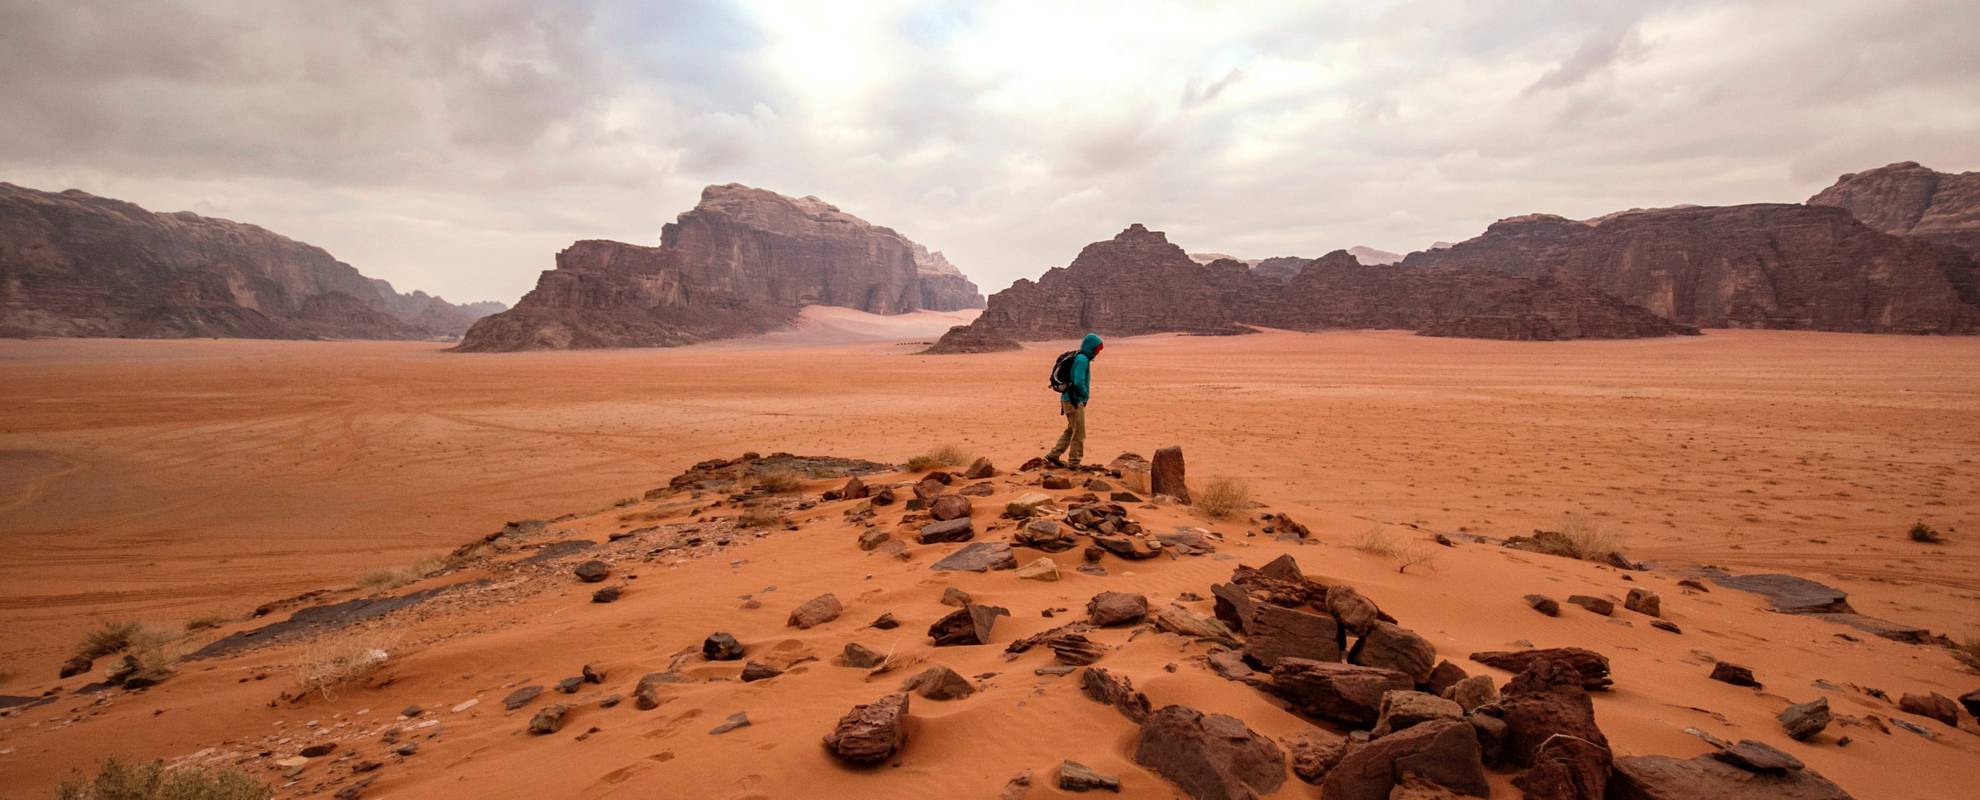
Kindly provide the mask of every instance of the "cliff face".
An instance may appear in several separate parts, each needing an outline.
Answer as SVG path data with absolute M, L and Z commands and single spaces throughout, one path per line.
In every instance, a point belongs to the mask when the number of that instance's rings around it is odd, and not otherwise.
M 1780 204 L 1662 209 L 1621 214 L 1593 225 L 1542 214 L 1496 222 L 1481 236 L 1445 249 L 1410 254 L 1401 267 L 1492 271 L 1527 277 L 1553 273 L 1683 325 L 1872 332 L 1969 333 L 1980 327 L 1980 294 L 1976 294 L 1974 260 L 1960 251 L 1873 230 L 1838 208 Z
M 1942 173 L 1912 162 L 1901 162 L 1860 173 L 1842 175 L 1836 183 L 1808 199 L 1807 204 L 1842 208 L 1867 225 L 1885 233 L 1909 235 L 1962 248 L 1971 254 L 1980 255 L 1980 172 Z
M 0 336 L 193 337 L 418 339 L 456 335 L 466 324 L 444 325 L 393 310 L 407 299 L 318 248 L 251 225 L 185 213 L 157 214 L 135 205 L 74 190 L 51 194 L 0 182 Z M 473 312 L 420 296 L 462 315 Z
M 1371 328 L 1416 330 L 1432 335 L 1519 339 L 1620 338 L 1695 333 L 1695 329 L 1675 324 L 1581 284 L 1552 276 L 1527 277 L 1496 270 L 1365 266 L 1344 251 L 1336 251 L 1291 271 L 1261 270 L 1227 258 L 1200 265 L 1161 234 L 1134 224 L 1111 240 L 1088 245 L 1068 267 L 1051 269 L 1037 281 L 1022 280 L 990 298 L 988 309 L 973 324 L 952 329 L 928 353 L 949 353 L 1009 349 L 1011 341 L 1073 338 L 1088 331 L 1117 335 L 1170 332 L 1209 334 L 1244 332 L 1246 324 L 1308 330 L 1324 328 Z
M 814 197 L 794 198 L 731 183 L 706 188 L 698 205 L 664 227 L 659 248 L 596 240 L 578 242 L 558 255 L 556 264 L 512 310 L 479 320 L 467 333 L 459 349 L 467 351 L 648 346 L 672 346 L 767 331 L 790 324 L 803 304 L 837 305 L 880 314 L 897 314 L 919 309 L 954 310 L 982 303 L 975 287 L 946 261 L 888 228 L 874 226 Z

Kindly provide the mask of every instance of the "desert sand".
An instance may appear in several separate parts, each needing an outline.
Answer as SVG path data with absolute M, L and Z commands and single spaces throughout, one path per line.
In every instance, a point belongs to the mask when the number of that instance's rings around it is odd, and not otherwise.
M 1121 776 L 1129 796 L 1168 796 L 1170 784 L 1132 762 L 1133 724 L 1080 695 L 1076 678 L 1033 675 L 1050 653 L 1004 660 L 1002 644 L 1065 621 L 1040 617 L 1106 590 L 1146 592 L 1157 608 L 1286 552 L 1317 578 L 1352 583 L 1470 672 L 1507 677 L 1463 657 L 1518 642 L 1595 648 L 1613 659 L 1617 688 L 1596 697 L 1597 715 L 1619 754 L 1695 755 L 1708 747 L 1684 728 L 1772 743 L 1862 798 L 1966 797 L 1980 768 L 1980 740 L 1847 687 L 1957 696 L 1980 686 L 1944 649 L 1882 640 L 1814 619 L 1774 614 L 1754 594 L 1682 591 L 1675 583 L 1691 565 L 1792 573 L 1845 588 L 1859 612 L 1958 636 L 1979 633 L 1980 340 L 1715 330 L 1702 337 L 1613 342 L 1502 343 L 1375 332 L 1211 337 L 1153 336 L 1112 341 L 1097 365 L 1088 461 L 1181 444 L 1193 479 L 1241 477 L 1261 504 L 1311 525 L 1317 544 L 1272 541 L 1252 519 L 1210 520 L 1175 504 L 1133 511 L 1152 531 L 1198 525 L 1223 537 L 1219 556 L 1108 563 L 1109 576 L 1075 574 L 1077 551 L 1055 556 L 1066 576 L 1054 584 L 927 569 L 951 545 L 913 546 L 907 562 L 860 551 L 839 502 L 792 513 L 799 527 L 614 563 L 625 599 L 597 606 L 567 572 L 539 575 L 480 568 L 430 578 L 394 593 L 491 577 L 490 587 L 455 593 L 369 634 L 393 655 L 372 686 L 279 703 L 301 648 L 283 645 L 186 665 L 166 684 L 106 701 L 74 695 L 0 719 L 0 797 L 31 797 L 105 753 L 237 762 L 281 786 L 270 760 L 322 738 L 341 742 L 281 795 L 329 794 L 361 759 L 385 761 L 366 797 L 843 797 L 994 796 L 1016 771 L 1032 769 L 1037 797 L 1065 757 Z M 656 350 L 461 355 L 422 343 L 0 341 L 0 589 L 2 694 L 33 695 L 56 685 L 55 668 L 86 627 L 117 618 L 173 625 L 214 612 L 233 620 L 184 647 L 267 622 L 243 620 L 259 604 L 326 586 L 349 599 L 359 573 L 441 554 L 517 519 L 551 519 L 556 540 L 691 523 L 702 502 L 638 499 L 698 460 L 774 450 L 894 462 L 950 442 L 1010 469 L 1047 446 L 1059 427 L 1044 374 L 1059 343 L 982 356 L 915 357 L 922 345 L 814 319 L 833 334 Z M 850 640 L 982 676 L 976 696 L 943 703 L 914 698 L 912 735 L 895 768 L 853 770 L 828 759 L 817 742 L 847 708 L 894 690 L 911 669 L 873 679 L 830 661 Z M 1275 739 L 1312 726 L 1264 695 L 1202 668 L 1203 644 L 1118 628 L 1094 636 L 1114 649 L 1101 660 L 1155 700 L 1233 714 Z M 767 682 L 734 683 L 741 661 L 683 666 L 694 678 L 652 711 L 595 706 L 721 629 L 792 670 Z M 1655 571 L 1637 574 L 1473 542 L 1437 549 L 1431 534 L 1506 536 L 1557 525 L 1570 513 L 1612 532 Z M 555 683 L 589 662 L 607 672 L 606 684 L 584 688 L 562 733 L 533 738 L 522 731 L 536 705 L 505 714 L 499 701 L 515 686 Z M 988 647 L 930 648 L 925 633 L 949 584 L 1011 610 Z M 1657 590 L 1682 635 L 1651 629 L 1643 617 L 1533 613 L 1522 594 L 1620 596 L 1634 585 Z M 1808 744 L 1788 740 L 1772 717 L 1782 706 L 1822 695 L 1843 715 L 1902 717 L 1937 736 L 1838 724 Z M 411 703 L 428 708 L 417 756 L 391 756 L 376 735 Z M 1437 559 L 1410 569 L 1347 545 L 1373 528 Z M 825 591 L 846 603 L 842 619 L 804 631 L 784 627 L 788 610 Z M 974 513 L 981 529 L 1037 475 L 1006 472 Z M 1751 666 L 1767 687 L 1756 691 L 1705 680 L 1714 658 Z M 1921 519 L 1950 536 L 1943 546 L 1909 542 L 1904 530 Z M 714 736 L 707 730 L 739 710 L 752 726 Z M 904 623 L 889 632 L 861 627 L 885 611 Z M 812 481 L 799 495 L 810 500 L 839 481 Z M 1273 796 L 1312 796 L 1294 780 Z

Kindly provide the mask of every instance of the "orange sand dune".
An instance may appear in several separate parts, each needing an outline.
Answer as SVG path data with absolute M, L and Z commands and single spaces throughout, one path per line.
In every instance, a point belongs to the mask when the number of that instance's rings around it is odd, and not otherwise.
M 1306 547 L 1246 538 L 1243 522 L 1214 523 L 1244 564 L 1292 551 L 1311 574 L 1353 583 L 1454 660 L 1517 640 L 1595 648 L 1614 658 L 1618 690 L 1597 698 L 1597 713 L 1620 753 L 1702 753 L 1686 726 L 1779 745 L 1861 797 L 1963 797 L 1980 762 L 1980 739 L 1916 717 L 1940 739 L 1835 726 L 1812 745 L 1787 741 L 1771 717 L 1785 702 L 1827 694 L 1840 714 L 1898 714 L 1881 700 L 1815 689 L 1813 681 L 1955 695 L 1980 686 L 1942 650 L 1861 637 L 1816 620 L 1772 614 L 1751 594 L 1681 594 L 1668 571 L 1621 582 L 1617 571 L 1478 544 L 1442 550 L 1433 569 L 1398 573 L 1393 562 L 1345 546 L 1377 522 L 1399 540 L 1422 544 L 1430 531 L 1514 535 L 1576 513 L 1624 536 L 1632 557 L 1791 572 L 1846 588 L 1859 611 L 1956 635 L 1969 633 L 1980 603 L 1973 542 L 1980 465 L 1980 340 L 1720 331 L 1695 339 L 1541 344 L 1429 339 L 1390 333 L 1137 338 L 1112 343 L 1096 367 L 1092 456 L 1184 444 L 1194 478 L 1241 476 L 1267 505 L 1310 521 L 1322 544 Z M 606 509 L 704 458 L 776 450 L 897 460 L 950 441 L 1012 466 L 1058 432 L 1043 374 L 1057 343 L 983 357 L 917 357 L 895 342 L 463 356 L 423 344 L 57 341 L 0 343 L 0 524 L 4 694 L 37 694 L 85 626 L 117 617 L 168 623 L 215 611 L 240 616 L 258 604 L 441 552 L 510 520 Z M 170 757 L 271 746 L 266 737 L 307 723 L 369 731 L 409 702 L 442 710 L 442 735 L 384 768 L 369 796 L 921 796 L 936 790 L 990 797 L 1017 769 L 1033 769 L 1040 797 L 1062 757 L 1121 774 L 1131 794 L 1169 791 L 1131 761 L 1132 724 L 1078 695 L 1075 679 L 1033 676 L 1049 654 L 1002 661 L 1001 644 L 1056 623 L 1038 615 L 1108 589 L 1148 592 L 1158 605 L 1222 579 L 1237 560 L 1111 561 L 1105 578 L 1070 573 L 1059 583 L 1020 582 L 1007 573 L 942 577 L 926 570 L 939 548 L 918 548 L 911 563 L 865 555 L 830 505 L 802 518 L 805 526 L 701 558 L 643 563 L 624 601 L 595 607 L 575 582 L 480 607 L 449 605 L 398 626 L 389 686 L 271 708 L 294 647 L 190 665 L 165 685 L 97 707 L 69 698 L 0 721 L 0 796 L 39 796 L 55 778 L 108 752 Z M 948 583 L 1013 609 L 991 646 L 930 652 L 965 675 L 998 672 L 975 698 L 914 704 L 915 732 L 898 768 L 866 773 L 837 767 L 816 745 L 837 715 L 896 686 L 826 662 L 847 640 L 921 650 Z M 743 686 L 715 667 L 653 712 L 582 706 L 560 736 L 530 738 L 498 702 L 511 684 L 554 682 L 589 661 L 607 668 L 612 692 L 719 628 L 766 652 L 814 652 L 821 658 L 777 679 Z M 1308 724 L 1189 660 L 1202 646 L 1108 630 L 1106 661 L 1155 699 L 1240 715 L 1266 735 L 1287 735 Z M 1523 593 L 1620 595 L 1634 584 L 1658 589 L 1682 636 L 1566 610 L 1554 620 L 1525 608 Z M 843 620 L 801 633 L 781 625 L 789 607 L 827 590 L 848 603 Z M 1694 649 L 1753 667 L 1768 686 L 1762 693 L 1703 680 L 1709 665 Z M 593 540 L 629 526 L 616 508 L 558 525 Z M 1167 506 L 1137 513 L 1156 529 L 1207 522 Z M 1909 542 L 1903 530 L 1921 518 L 1951 536 L 1943 547 Z M 719 737 L 705 731 L 738 709 L 755 724 Z M 884 636 L 858 627 L 888 609 L 905 623 Z M 312 765 L 300 791 L 343 768 Z M 381 746 L 354 736 L 350 748 L 375 759 Z M 998 502 L 1022 488 L 1000 479 Z M 1277 796 L 1311 796 L 1295 781 Z

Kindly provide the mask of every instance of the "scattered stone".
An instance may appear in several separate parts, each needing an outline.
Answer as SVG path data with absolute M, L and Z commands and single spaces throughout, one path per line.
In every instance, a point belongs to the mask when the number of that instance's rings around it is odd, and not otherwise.
M 1412 774 L 1426 781 L 1463 794 L 1484 797 L 1489 793 L 1476 734 L 1470 725 L 1458 720 L 1439 720 L 1418 725 L 1401 732 L 1350 745 L 1339 762 L 1321 782 L 1321 796 L 1330 800 L 1386 800 L 1401 778 Z
M 1467 713 L 1498 700 L 1498 691 L 1489 675 L 1468 676 L 1447 690 L 1444 696 L 1454 701 Z
M 940 495 L 948 484 L 931 474 L 917 483 L 912 489 L 916 500 L 921 500 L 925 504 Z
M 82 656 L 76 655 L 63 662 L 59 670 L 59 678 L 64 679 L 87 673 L 93 669 L 93 660 Z
M 1376 724 L 1370 736 L 1377 738 L 1433 720 L 1461 718 L 1465 712 L 1456 702 L 1421 692 L 1406 690 L 1390 690 L 1384 694 L 1381 700 Z
M 376 779 L 377 775 L 366 777 L 339 789 L 332 796 L 334 800 L 358 800 Z
M 635 707 L 642 710 L 651 710 L 660 704 L 659 690 L 665 684 L 681 682 L 683 678 L 676 673 L 670 671 L 649 673 L 641 677 L 634 689 Z
M 1041 480 L 1041 486 L 1046 489 L 1053 490 L 1067 490 L 1073 487 L 1072 481 L 1067 477 L 1055 474 L 1046 474 Z
M 1017 578 L 1050 582 L 1060 580 L 1060 574 L 1055 562 L 1050 557 L 1041 557 L 1021 567 L 1014 573 Z
M 1188 707 L 1170 705 L 1155 712 L 1142 724 L 1134 755 L 1135 761 L 1177 784 L 1185 794 L 1196 800 L 1249 800 L 1275 792 L 1284 783 L 1285 771 L 1284 755 L 1275 743 L 1248 728 L 1240 719 L 1222 714 L 1204 714 Z
M 1538 594 L 1529 594 L 1524 596 L 1525 602 L 1536 611 L 1551 617 L 1558 617 L 1560 609 L 1559 603 L 1554 599 Z
M 1437 533 L 1432 537 L 1435 543 L 1445 547 L 1454 548 L 1457 546 L 1457 542 L 1452 539 L 1447 535 L 1442 533 Z
M 872 490 L 857 476 L 851 476 L 839 490 L 827 493 L 826 500 L 854 500 L 867 498 Z
M 731 634 L 724 632 L 716 632 L 706 638 L 702 647 L 703 654 L 706 659 L 712 661 L 727 661 L 740 659 L 744 654 L 744 647 Z
M 767 663 L 754 660 L 750 660 L 745 665 L 740 675 L 740 680 L 745 683 L 768 679 L 783 674 L 783 669 Z
M 1006 505 L 1004 516 L 1015 519 L 1025 519 L 1042 513 L 1054 503 L 1053 498 L 1049 495 L 1039 492 L 1027 492 Z
M 802 629 L 808 629 L 835 620 L 843 613 L 843 606 L 834 594 L 826 593 L 806 602 L 792 611 L 787 619 L 787 626 Z
M 1608 599 L 1585 595 L 1576 594 L 1569 597 L 1566 602 L 1582 607 L 1590 612 L 1605 616 L 1612 616 L 1616 605 Z
M 405 709 L 401 711 L 401 715 L 409 719 L 416 718 L 420 716 L 424 713 L 424 709 L 420 706 L 416 704 L 409 706 Z
M 1606 747 L 1568 736 L 1556 736 L 1542 743 L 1535 755 L 1533 768 L 1514 780 L 1514 785 L 1521 789 L 1526 800 L 1599 800 L 1604 797 L 1614 755 Z
M 709 735 L 719 735 L 752 725 L 746 712 L 739 711 L 730 715 L 722 722 L 708 731 Z
M 586 664 L 581 667 L 580 677 L 585 683 L 602 684 L 605 679 L 605 673 L 597 669 L 591 664 Z
M 1667 756 L 1617 757 L 1609 783 L 1608 797 L 1618 800 L 1688 800 L 1692 798 L 1710 798 L 1714 800 L 1850 800 L 1851 795 L 1811 770 L 1805 769 L 1777 772 L 1752 772 L 1706 754 L 1686 761 Z
M 833 731 L 824 738 L 824 744 L 831 753 L 842 760 L 856 764 L 873 764 L 887 759 L 906 743 L 905 723 L 909 706 L 909 694 L 893 693 L 867 704 L 856 705 L 838 721 Z
M 967 679 L 947 666 L 934 665 L 911 677 L 902 686 L 902 691 L 911 691 L 930 700 L 943 701 L 963 698 L 973 694 L 976 690 L 973 684 Z
M 876 618 L 869 626 L 876 629 L 885 630 L 890 630 L 896 628 L 900 625 L 899 621 L 889 611 Z
M 1607 689 L 1612 683 L 1607 656 L 1581 648 L 1545 648 L 1524 650 L 1475 652 L 1468 657 L 1472 660 L 1493 667 L 1515 673 L 1525 672 L 1535 662 L 1546 660 L 1559 660 L 1567 662 L 1581 675 L 1583 688 L 1592 691 Z
M 1659 596 L 1654 592 L 1638 587 L 1633 587 L 1629 591 L 1624 603 L 1626 609 L 1654 617 L 1661 617 L 1661 605 Z
M 844 648 L 837 662 L 843 665 L 863 669 L 871 669 L 884 661 L 885 656 L 864 646 L 857 643 L 847 643 Z
M 1191 496 L 1186 483 L 1186 473 L 1184 457 L 1181 448 L 1176 445 L 1155 450 L 1150 469 L 1150 490 L 1152 494 L 1169 496 L 1186 504 L 1191 503 Z
M 1160 554 L 1161 547 L 1159 542 L 1152 542 L 1143 537 L 1119 535 L 1115 536 L 1105 535 L 1096 535 L 1092 537 L 1095 545 L 1108 552 L 1125 559 L 1140 560 L 1152 558 Z
M 930 503 L 930 514 L 935 520 L 948 521 L 968 518 L 974 509 L 968 497 L 958 494 L 951 493 L 938 496 Z
M 1729 662 L 1717 662 L 1709 675 L 1710 679 L 1738 686 L 1759 688 L 1762 684 L 1756 680 L 1750 668 Z
M 326 756 L 336 751 L 337 747 L 335 743 L 324 742 L 305 746 L 297 753 L 304 758 L 317 758 Z
M 1014 536 L 1015 544 L 1051 552 L 1060 552 L 1077 546 L 1078 542 L 1073 533 L 1055 521 L 1040 518 L 1033 519 L 1020 528 Z
M 623 591 L 622 587 L 616 586 L 609 586 L 598 589 L 594 592 L 591 598 L 591 602 L 600 604 L 616 602 L 622 595 Z
M 553 688 L 556 692 L 567 694 L 575 694 L 585 681 L 581 676 L 574 676 L 560 680 Z
M 1199 615 L 1179 606 L 1173 605 L 1154 612 L 1153 625 L 1159 630 L 1183 636 L 1211 641 L 1232 649 L 1238 649 L 1242 647 L 1235 633 L 1221 621 Z
M 892 487 L 881 487 L 870 494 L 868 499 L 871 504 L 875 506 L 888 506 L 896 502 L 897 497 Z
M 1764 743 L 1746 739 L 1707 755 L 1752 772 L 1770 772 L 1779 773 L 1802 769 L 1806 766 L 1793 756 Z
M 1899 701 L 1899 708 L 1906 712 L 1932 718 L 1957 729 L 1959 722 L 1958 707 L 1952 700 L 1933 691 L 1925 695 L 1904 694 Z
M 1064 664 L 1082 666 L 1093 663 L 1101 658 L 1107 650 L 1105 646 L 1091 640 L 1082 634 L 1074 633 L 1065 633 L 1047 639 L 1045 643 L 1053 652 L 1057 661 Z
M 416 754 L 418 747 L 417 742 L 408 741 L 396 746 L 393 751 L 397 756 L 406 757 Z
M 1059 769 L 1058 786 L 1069 791 L 1082 792 L 1098 789 L 1116 792 L 1120 792 L 1120 782 L 1117 776 L 1100 774 L 1077 762 L 1066 760 L 1061 763 Z
M 1342 657 L 1342 630 L 1332 616 L 1273 605 L 1259 605 L 1246 622 L 1247 636 L 1243 651 L 1246 658 L 1262 669 L 1269 670 L 1285 657 L 1294 657 L 1318 661 L 1339 661 Z
M 874 551 L 888 542 L 895 540 L 889 532 L 876 528 L 870 528 L 862 531 L 858 539 L 858 546 L 863 551 Z
M 1410 677 L 1412 685 L 1426 681 L 1437 659 L 1434 647 L 1421 636 L 1391 623 L 1379 622 L 1357 640 L 1347 659 L 1351 663 L 1401 672 Z
M 1970 716 L 1980 719 L 1980 690 L 1976 690 L 1962 695 L 1959 699 L 1960 704 L 1964 707 Z
M 1682 634 L 1682 629 L 1674 623 L 1667 620 L 1657 619 L 1650 623 L 1651 627 L 1661 630 L 1676 634 Z
M 986 481 L 968 485 L 957 491 L 958 494 L 967 497 L 984 497 L 989 496 L 995 493 L 995 486 L 991 483 Z
M 1139 723 L 1144 722 L 1151 713 L 1151 703 L 1146 695 L 1134 689 L 1129 679 L 1099 667 L 1088 667 L 1082 672 L 1081 685 L 1082 692 L 1091 699 L 1114 707 L 1130 720 Z
M 1293 657 L 1282 657 L 1271 671 L 1271 691 L 1291 702 L 1300 712 L 1309 716 L 1362 726 L 1372 726 L 1379 720 L 1382 697 L 1389 691 L 1414 689 L 1415 683 L 1407 674 L 1383 668 L 1319 661 Z
M 1027 769 L 1019 772 L 1008 780 L 999 796 L 999 800 L 1023 800 L 1028 795 L 1031 778 L 1031 771 Z
M 1144 594 L 1108 591 L 1094 595 L 1086 606 L 1089 622 L 1094 625 L 1104 627 L 1131 624 L 1140 621 L 1148 612 L 1148 602 Z
M 517 710 L 532 701 L 543 692 L 544 688 L 537 684 L 516 689 L 504 698 L 503 703 L 506 709 L 510 711 Z
M 620 704 L 623 700 L 622 695 L 616 694 L 610 694 L 599 700 L 599 708 L 613 708 Z
M 533 735 L 545 735 L 554 733 L 561 729 L 566 716 L 570 709 L 569 705 L 560 703 L 551 705 L 539 710 L 532 718 L 528 724 L 527 731 Z
M 1442 697 L 1446 696 L 1446 692 L 1469 675 L 1464 669 L 1447 660 L 1440 660 L 1432 670 L 1429 678 L 1424 682 L 1424 690 L 1433 695 Z
M 581 581 L 591 583 L 601 582 L 610 575 L 610 568 L 608 564 L 599 560 L 590 560 L 580 564 L 575 568 L 574 573 Z
M 1114 502 L 1136 504 L 1142 503 L 1144 499 L 1131 492 L 1123 491 L 1114 491 L 1109 495 L 1109 499 Z
M 986 457 L 979 457 L 973 461 L 965 471 L 963 477 L 970 480 L 980 480 L 994 477 L 997 473 L 991 461 Z
M 1015 569 L 1017 565 L 1015 557 L 1009 544 L 1002 542 L 974 542 L 934 563 L 929 569 L 936 571 L 959 571 L 982 572 L 993 570 Z
M 921 527 L 917 535 L 917 541 L 922 544 L 928 544 L 946 542 L 964 542 L 973 539 L 975 534 L 972 521 L 966 516 L 933 523 Z
M 1008 609 L 995 606 L 970 604 L 946 615 L 930 626 L 928 634 L 937 646 L 960 645 L 978 645 L 988 643 L 996 617 L 1010 614 Z

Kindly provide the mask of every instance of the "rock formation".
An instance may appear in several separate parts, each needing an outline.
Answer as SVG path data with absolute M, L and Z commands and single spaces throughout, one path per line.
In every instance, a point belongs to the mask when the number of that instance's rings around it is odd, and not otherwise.
M 1866 225 L 1886 233 L 1907 235 L 1960 248 L 1980 256 L 1980 172 L 1942 173 L 1909 161 L 1839 177 L 1836 183 L 1808 199 L 1808 205 L 1841 207 Z
M 1573 281 L 1680 325 L 1868 332 L 1969 333 L 1980 329 L 1980 300 L 1974 260 L 1963 252 L 1871 229 L 1840 208 L 1783 204 L 1758 204 L 1741 206 L 1674 208 L 1625 213 L 1591 224 L 1549 215 L 1530 215 L 1498 221 L 1480 236 L 1445 249 L 1410 254 L 1400 269 L 1443 269 Z
M 652 247 L 600 240 L 579 241 L 557 255 L 555 269 L 542 273 L 537 286 L 510 311 L 482 319 L 466 334 L 459 350 L 480 351 L 679 345 L 772 330 L 789 324 L 805 304 L 842 306 L 878 314 L 898 314 L 920 309 L 957 310 L 981 304 L 974 286 L 938 253 L 931 253 L 890 229 L 868 223 L 814 197 L 794 198 L 736 184 L 706 187 L 697 206 L 663 227 L 660 246 Z
M 1402 260 L 1404 255 L 1365 246 L 1357 245 L 1347 249 L 1348 253 L 1356 258 L 1360 263 L 1368 265 L 1384 265 L 1393 264 Z
M 166 338 L 198 337 L 417 339 L 458 337 L 476 317 L 500 304 L 454 305 L 422 293 L 400 295 L 387 282 L 371 279 L 317 247 L 251 225 L 182 212 L 160 215 L 133 204 L 72 190 L 52 194 L 0 182 L 0 337 L 52 336 Z

